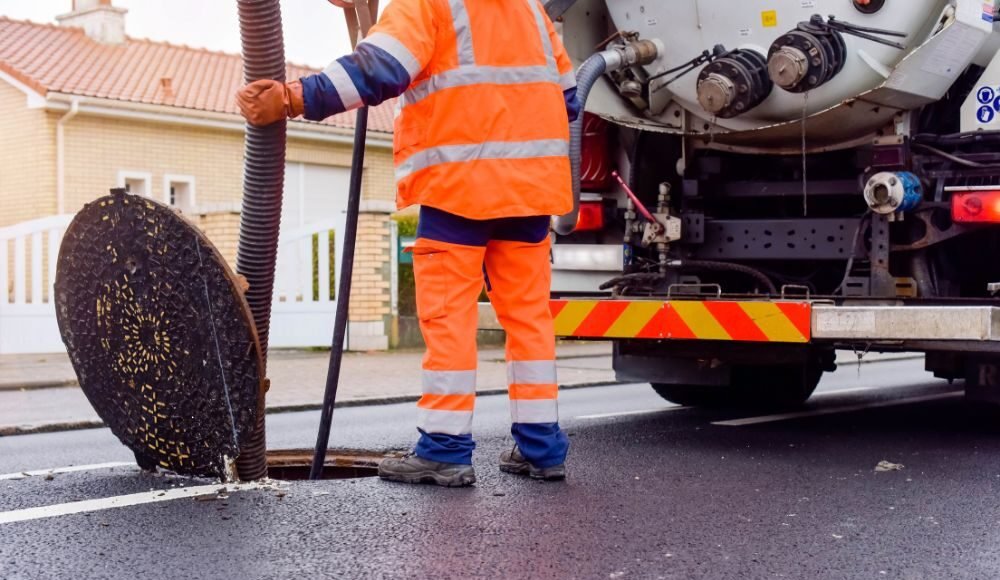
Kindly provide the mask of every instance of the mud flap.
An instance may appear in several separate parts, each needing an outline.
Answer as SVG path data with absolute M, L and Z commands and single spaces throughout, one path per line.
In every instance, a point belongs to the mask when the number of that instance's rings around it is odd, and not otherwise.
M 990 358 L 988 359 L 970 359 L 966 366 L 966 398 L 971 401 L 989 403 L 995 405 L 1000 405 L 1000 358 Z

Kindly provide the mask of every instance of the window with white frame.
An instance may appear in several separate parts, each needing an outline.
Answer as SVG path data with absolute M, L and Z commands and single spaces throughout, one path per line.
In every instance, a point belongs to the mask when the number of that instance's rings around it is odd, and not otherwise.
M 191 212 L 195 206 L 195 178 L 192 176 L 168 174 L 164 176 L 164 201 L 170 205 L 177 208 L 183 212 Z
M 135 195 L 140 195 L 148 197 L 152 195 L 152 177 L 151 173 L 122 170 L 118 172 L 117 186 L 126 189 L 131 193 Z

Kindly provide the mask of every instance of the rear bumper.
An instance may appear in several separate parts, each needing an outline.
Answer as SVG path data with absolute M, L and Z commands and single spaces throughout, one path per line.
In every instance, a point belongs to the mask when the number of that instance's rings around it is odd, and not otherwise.
M 1000 352 L 1000 308 L 992 306 L 923 306 L 877 305 L 838 306 L 823 302 L 798 301 L 660 300 L 612 300 L 574 299 L 551 301 L 557 337 L 577 339 L 719 341 L 756 343 L 811 344 L 872 344 L 895 350 L 963 350 Z M 489 304 L 480 304 L 480 328 L 501 330 Z

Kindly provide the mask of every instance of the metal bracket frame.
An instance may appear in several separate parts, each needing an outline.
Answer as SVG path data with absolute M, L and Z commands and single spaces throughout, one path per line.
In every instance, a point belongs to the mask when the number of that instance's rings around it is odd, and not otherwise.
M 357 44 L 364 38 L 377 20 L 379 0 L 329 0 L 331 4 L 343 9 L 345 13 L 352 49 L 356 48 Z

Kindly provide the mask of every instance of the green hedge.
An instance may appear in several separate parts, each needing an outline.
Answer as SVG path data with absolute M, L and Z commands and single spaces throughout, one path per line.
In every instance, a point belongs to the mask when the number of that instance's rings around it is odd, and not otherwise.
M 398 304 L 400 316 L 416 316 L 416 305 L 414 276 L 412 264 L 400 264 L 398 274 Z M 393 217 L 398 227 L 398 234 L 400 238 L 416 236 L 418 218 L 414 215 L 402 215 Z M 395 247 L 392 251 L 399 251 Z
M 319 234 L 312 235 L 312 269 L 313 275 L 312 300 L 319 300 L 319 281 L 318 277 L 319 243 Z M 329 234 L 329 264 L 330 280 L 328 281 L 330 297 L 334 301 L 336 298 L 337 289 L 335 286 L 335 278 L 334 274 L 336 265 L 335 236 L 333 230 Z

